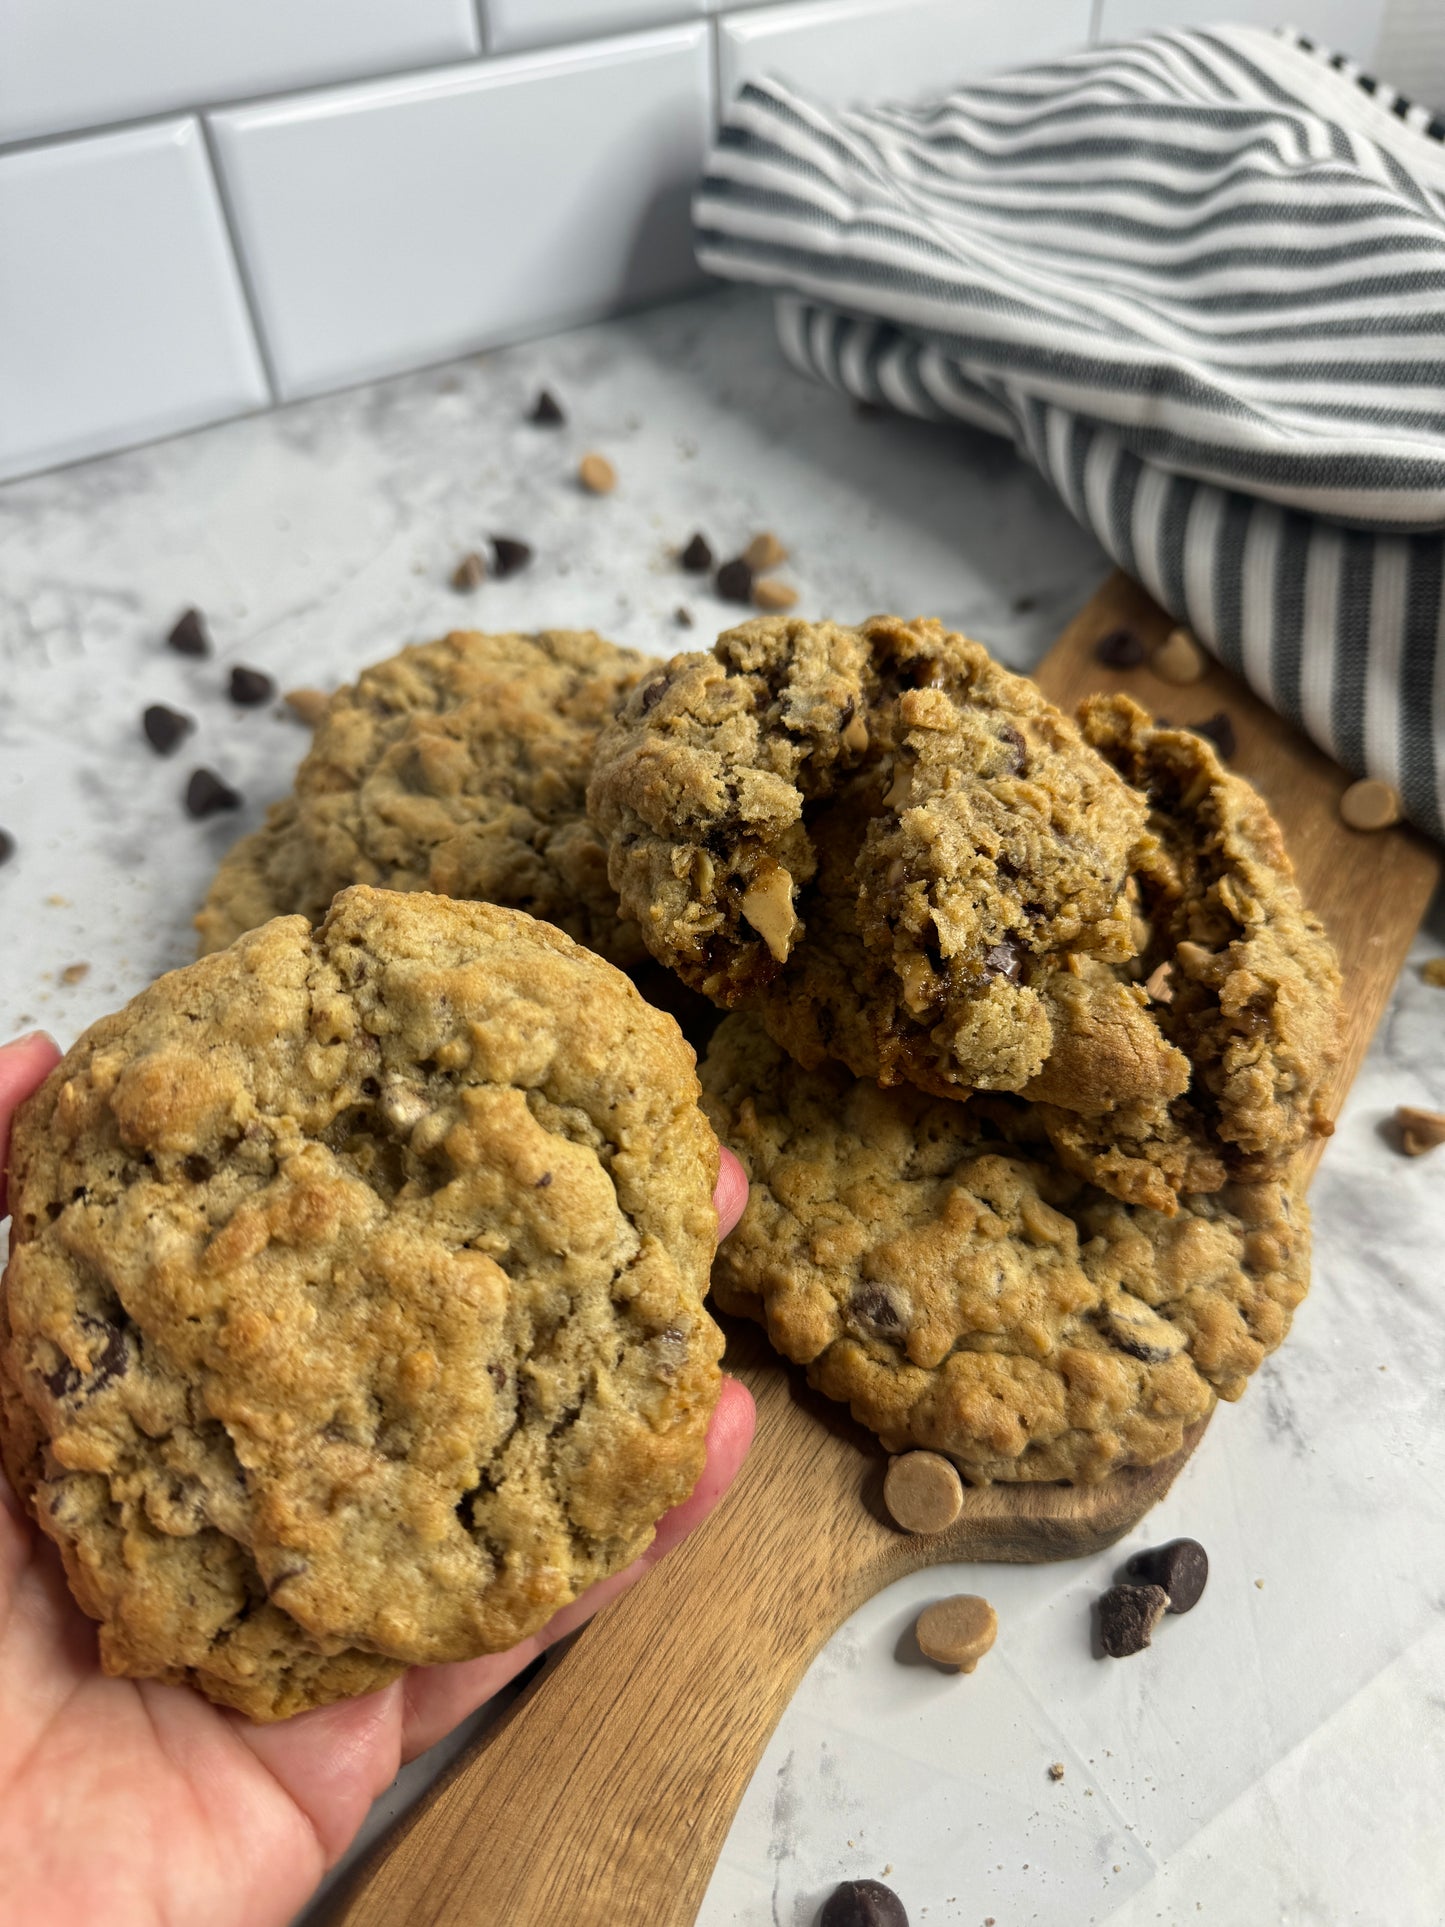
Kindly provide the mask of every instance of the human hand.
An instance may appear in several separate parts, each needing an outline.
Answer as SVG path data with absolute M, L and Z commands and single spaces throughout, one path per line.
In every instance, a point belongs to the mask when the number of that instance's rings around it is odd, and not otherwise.
M 260 1728 L 184 1687 L 106 1677 L 99 1669 L 93 1625 L 71 1598 L 58 1554 L 0 1475 L 0 1916 L 60 1927 L 193 1927 L 280 1927 L 302 1906 L 357 1832 L 372 1802 L 405 1763 L 443 1736 L 539 1655 L 624 1591 L 704 1519 L 733 1480 L 752 1439 L 752 1398 L 738 1382 L 726 1378 L 708 1433 L 706 1469 L 689 1499 L 662 1518 L 652 1547 L 627 1570 L 593 1587 L 536 1634 L 506 1653 L 410 1672 L 380 1692 Z M 50 1039 L 36 1035 L 0 1049 L 0 1218 L 5 1214 L 4 1171 L 11 1114 L 58 1061 Z M 746 1181 L 736 1159 L 724 1151 L 716 1198 L 721 1236 L 736 1224 L 746 1200 Z

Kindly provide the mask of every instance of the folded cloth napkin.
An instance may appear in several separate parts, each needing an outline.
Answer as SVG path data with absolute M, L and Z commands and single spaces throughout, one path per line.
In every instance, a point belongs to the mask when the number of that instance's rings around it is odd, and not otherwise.
M 1111 555 L 1273 705 L 1349 769 L 1391 782 L 1417 825 L 1445 836 L 1445 122 L 1294 35 L 1217 27 L 1106 46 L 953 91 L 921 106 L 833 109 L 777 81 L 747 84 L 732 104 L 693 207 L 699 260 L 716 274 L 777 288 L 781 344 L 800 369 L 857 397 L 928 418 L 965 420 L 1013 438 Z

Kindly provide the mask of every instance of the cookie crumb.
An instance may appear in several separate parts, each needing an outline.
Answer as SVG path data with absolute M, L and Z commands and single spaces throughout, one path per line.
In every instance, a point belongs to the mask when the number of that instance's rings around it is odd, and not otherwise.
M 762 574 L 776 567 L 787 559 L 788 551 L 772 532 L 760 532 L 752 538 L 742 552 L 742 559 L 755 574 Z
M 540 390 L 526 419 L 534 425 L 556 427 L 564 425 L 566 419 L 564 411 L 550 390 L 544 388 Z
M 1173 1614 L 1188 1613 L 1199 1600 L 1207 1584 L 1209 1565 L 1207 1553 L 1199 1542 L 1186 1538 L 1179 1538 L 1158 1547 L 1144 1550 L 1132 1556 L 1127 1563 L 1126 1573 L 1140 1584 L 1160 1586 L 1168 1597 L 1168 1611 Z
M 1146 659 L 1147 649 L 1142 637 L 1132 628 L 1118 627 L 1104 635 L 1094 646 L 1095 659 L 1107 667 L 1122 669 L 1138 667 Z
M 1399 797 L 1390 785 L 1378 779 L 1366 778 L 1351 784 L 1342 794 L 1339 801 L 1339 815 L 1347 826 L 1358 831 L 1371 832 L 1391 827 L 1401 820 L 1402 811 Z
M 479 553 L 472 551 L 463 556 L 450 575 L 450 586 L 458 592 L 469 593 L 480 587 L 486 579 L 487 572 L 485 560 Z
M 605 456 L 595 452 L 589 452 L 582 457 L 578 469 L 578 480 L 583 489 L 590 493 L 599 495 L 610 493 L 616 486 L 618 478 L 614 466 Z
M 958 1595 L 934 1603 L 921 1612 L 914 1626 L 919 1647 L 928 1658 L 966 1673 L 974 1671 L 978 1661 L 993 1645 L 997 1630 L 997 1615 L 987 1600 L 977 1595 Z
M 242 802 L 241 796 L 212 771 L 203 767 L 192 772 L 185 791 L 185 808 L 190 816 L 199 819 L 220 811 L 238 808 Z
M 1430 959 L 1423 965 L 1421 974 L 1424 982 L 1433 986 L 1445 988 L 1445 957 Z
M 1051 1780 L 1058 1783 L 1065 1778 L 1065 1767 L 1063 1762 L 1055 1761 L 1048 1767 L 1048 1773 Z
M 884 1501 L 891 1518 L 907 1532 L 931 1534 L 943 1531 L 955 1522 L 963 1508 L 963 1483 L 955 1466 L 941 1454 L 919 1449 L 891 1458 L 884 1484 Z
M 1208 658 L 1190 631 L 1180 626 L 1173 629 L 1155 651 L 1150 663 L 1151 670 L 1159 679 L 1173 685 L 1182 686 L 1199 682 L 1207 672 Z
M 752 601 L 753 573 L 744 559 L 738 556 L 722 564 L 715 574 L 715 590 L 722 599 L 747 604 Z
M 274 679 L 263 671 L 237 665 L 231 669 L 228 688 L 229 699 L 238 706 L 253 707 L 265 703 L 275 694 L 276 687 Z
M 1264 1590 L 1264 1582 L 1262 1578 L 1257 1578 L 1254 1582 L 1255 1589 Z
M 191 657 L 208 657 L 211 653 L 211 644 L 204 618 L 199 610 L 191 607 L 181 615 L 166 636 L 167 645 L 176 652 Z
M 1445 1114 L 1401 1105 L 1395 1113 L 1401 1148 L 1409 1156 L 1420 1156 L 1445 1142 Z
M 713 551 L 702 534 L 697 531 L 680 553 L 679 560 L 682 567 L 691 573 L 706 573 L 712 569 L 714 561 Z
M 66 985 L 74 985 L 83 981 L 90 973 L 91 965 L 87 962 L 78 962 L 65 967 L 61 973 L 60 981 Z
M 876 1880 L 848 1880 L 836 1887 L 825 1903 L 818 1918 L 818 1927 L 908 1927 L 907 1915 L 899 1896 Z
M 307 726 L 313 728 L 318 726 L 325 714 L 330 700 L 326 693 L 318 689 L 304 687 L 287 692 L 284 697 L 285 703 L 296 717 Z
M 763 577 L 754 581 L 752 591 L 752 601 L 758 608 L 769 611 L 784 611 L 795 606 L 799 598 L 798 589 L 776 577 Z
M 533 558 L 533 549 L 529 544 L 517 538 L 503 535 L 495 535 L 490 538 L 493 555 L 493 569 L 499 580 L 509 577 L 527 566 Z
M 683 605 L 678 605 L 674 612 L 674 619 L 678 626 L 684 628 L 690 628 L 694 626 L 694 619 L 690 610 Z
M 143 733 L 153 749 L 160 755 L 169 754 L 185 736 L 195 728 L 194 719 L 163 704 L 153 704 L 144 709 L 142 720 Z
M 1168 1609 L 1169 1597 L 1162 1587 L 1153 1584 L 1137 1585 L 1114 1586 L 1100 1598 L 1099 1604 L 1101 1641 L 1106 1655 L 1114 1658 L 1131 1656 L 1151 1645 L 1153 1632 Z

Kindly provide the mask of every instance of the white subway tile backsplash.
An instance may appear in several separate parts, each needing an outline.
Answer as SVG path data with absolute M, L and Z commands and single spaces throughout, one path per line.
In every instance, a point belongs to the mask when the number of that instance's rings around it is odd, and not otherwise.
M 0 8 L 0 140 L 93 126 L 206 103 L 475 56 L 480 42 L 472 0 L 256 0 L 13 0 L 4 0 Z
M 701 16 L 708 11 L 707 0 L 480 0 L 486 24 L 487 47 L 490 52 L 505 52 L 625 32 Z
M 1368 66 L 1374 57 L 1386 0 L 1102 0 L 1096 39 L 1107 42 L 1167 28 L 1225 23 L 1251 25 L 1270 29 L 1287 24 Z
M 217 113 L 211 118 L 216 148 L 274 372 L 287 399 L 535 333 L 678 290 L 694 281 L 687 206 L 710 132 L 709 27 L 699 24 Z
M 808 0 L 803 4 L 766 6 L 724 17 L 719 23 L 720 90 L 724 105 L 746 78 L 779 76 L 834 102 L 903 100 L 939 94 L 961 81 L 1082 47 L 1087 43 L 1092 0 Z
M 197 121 L 180 120 L 93 138 L 31 148 L 0 156 L 0 476 L 16 475 L 266 405 L 269 396 Z

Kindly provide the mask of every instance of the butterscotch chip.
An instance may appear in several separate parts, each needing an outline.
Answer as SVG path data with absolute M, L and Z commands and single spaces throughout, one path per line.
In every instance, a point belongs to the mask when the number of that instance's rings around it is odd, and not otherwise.
M 994 1644 L 997 1628 L 996 1612 L 983 1597 L 972 1595 L 958 1595 L 935 1603 L 920 1613 L 915 1629 L 919 1647 L 927 1657 L 963 1672 L 973 1672 L 978 1661 Z
M 1339 802 L 1339 814 L 1347 826 L 1359 831 L 1370 832 L 1393 826 L 1401 820 L 1402 810 L 1399 797 L 1390 785 L 1378 779 L 1367 778 L 1355 782 L 1344 791 Z
M 617 484 L 617 473 L 612 463 L 604 456 L 594 451 L 583 456 L 578 468 L 578 479 L 584 489 L 595 494 L 605 494 L 611 492 Z
M 753 582 L 752 597 L 755 606 L 768 611 L 783 611 L 795 606 L 800 596 L 796 588 L 776 577 L 760 577 Z
M 1405 1106 L 1397 1107 L 1395 1115 L 1399 1129 L 1401 1148 L 1410 1156 L 1421 1155 L 1445 1143 L 1445 1114 Z
M 1183 627 L 1175 627 L 1157 648 L 1150 662 L 1150 668 L 1159 679 L 1174 685 L 1188 685 L 1200 681 L 1208 670 L 1208 658 L 1191 633 Z
M 885 1480 L 884 1497 L 888 1511 L 896 1523 L 911 1533 L 928 1534 L 941 1532 L 956 1521 L 963 1507 L 963 1485 L 957 1469 L 942 1455 L 928 1451 L 914 1451 L 892 1458 Z
M 324 716 L 330 699 L 326 693 L 318 689 L 304 687 L 287 692 L 284 697 L 285 703 L 302 723 L 311 728 L 317 727 Z
M 1436 987 L 1445 987 L 1445 957 L 1430 959 L 1423 965 L 1421 974 L 1424 982 Z
M 787 559 L 788 551 L 772 532 L 763 532 L 754 536 L 742 552 L 742 558 L 755 573 L 759 574 L 776 567 Z

